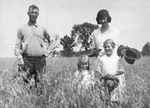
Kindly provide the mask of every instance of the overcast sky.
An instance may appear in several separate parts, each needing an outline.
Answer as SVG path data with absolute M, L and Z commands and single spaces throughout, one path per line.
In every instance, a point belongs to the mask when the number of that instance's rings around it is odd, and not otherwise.
M 138 50 L 142 50 L 143 45 L 147 42 L 150 42 L 150 1 L 148 0 L 0 0 L 0 53 L 0 57 L 10 57 L 14 56 L 14 47 L 16 39 L 17 29 L 28 22 L 28 17 L 27 15 L 28 7 L 33 4 L 37 5 L 39 7 L 40 11 L 39 17 L 37 21 L 40 25 L 46 28 L 50 34 L 58 34 L 62 38 L 65 34 L 70 35 L 70 32 L 74 24 L 81 24 L 85 22 L 96 24 L 96 20 L 95 19 L 98 11 L 102 9 L 106 9 L 109 11 L 110 15 L 112 18 L 111 26 L 113 26 L 121 30 L 120 39 L 121 37 L 121 42 L 123 45 L 127 45 L 131 47 L 137 48 Z

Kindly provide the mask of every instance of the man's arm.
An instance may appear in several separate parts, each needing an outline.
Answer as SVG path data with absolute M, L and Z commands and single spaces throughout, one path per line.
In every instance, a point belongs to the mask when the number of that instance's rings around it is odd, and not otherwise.
M 22 41 L 23 37 L 21 28 L 19 29 L 18 29 L 16 42 L 14 52 L 18 59 L 18 65 L 24 65 L 24 63 L 22 55 Z
M 18 59 L 22 58 L 22 40 L 23 38 L 21 28 L 19 28 L 17 33 L 17 37 L 14 51 L 15 57 L 16 55 Z
M 50 36 L 46 30 L 44 30 L 44 35 L 46 39 L 47 49 L 46 47 L 46 52 L 44 54 L 47 58 L 54 49 L 54 45 L 53 42 L 54 44 L 53 40 L 51 40 Z

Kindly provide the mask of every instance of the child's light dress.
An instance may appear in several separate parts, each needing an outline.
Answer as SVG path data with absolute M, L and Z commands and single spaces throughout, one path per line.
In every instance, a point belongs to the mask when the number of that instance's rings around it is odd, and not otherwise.
M 103 75 L 107 74 L 114 75 L 118 78 L 119 79 L 119 83 L 118 87 L 114 89 L 114 90 L 111 94 L 111 101 L 116 101 L 121 100 L 119 101 L 123 100 L 123 96 L 125 84 L 125 78 L 124 74 L 118 75 L 115 75 L 116 74 L 119 72 L 117 71 L 123 71 L 124 73 L 124 68 L 122 62 L 121 64 L 121 59 L 116 55 L 118 54 L 113 53 L 113 55 L 109 57 L 106 55 L 105 55 L 98 59 L 97 64 L 96 72 L 97 71 L 99 72 Z
M 80 83 L 79 84 L 78 86 L 79 88 L 83 87 L 81 88 L 86 88 L 87 89 L 90 85 L 94 85 L 94 72 L 90 70 L 89 71 L 87 70 L 83 70 L 81 71 L 77 70 L 74 74 L 76 82 Z

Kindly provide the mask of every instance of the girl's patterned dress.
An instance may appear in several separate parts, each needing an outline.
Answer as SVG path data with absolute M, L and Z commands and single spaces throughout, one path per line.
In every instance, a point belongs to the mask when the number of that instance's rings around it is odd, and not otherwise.
M 93 81 L 94 77 L 94 72 L 90 70 L 89 71 L 87 70 L 82 70 L 80 71 L 78 70 L 74 73 L 76 82 L 80 83 L 78 84 L 78 88 L 82 88 L 80 87 L 87 89 L 90 85 L 94 85 L 94 79 Z

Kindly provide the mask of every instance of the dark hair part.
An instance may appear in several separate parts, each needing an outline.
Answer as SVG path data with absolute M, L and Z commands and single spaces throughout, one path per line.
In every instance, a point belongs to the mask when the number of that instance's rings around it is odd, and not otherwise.
M 78 70 L 81 70 L 81 64 L 83 61 L 87 61 L 88 63 L 87 70 L 89 71 L 90 70 L 90 66 L 89 57 L 86 55 L 83 54 L 79 57 L 77 67 L 78 65 Z
M 31 7 L 33 9 L 38 9 L 39 11 L 39 8 L 35 5 L 31 5 L 28 10 L 29 12 Z
M 109 42 L 113 48 L 114 49 L 116 45 L 114 41 L 112 39 L 108 39 L 103 43 L 103 47 L 105 47 Z
M 97 17 L 96 18 L 97 24 L 100 24 L 99 20 L 106 17 L 107 18 L 107 22 L 110 23 L 111 22 L 111 18 L 108 11 L 104 9 L 100 10 L 97 14 Z

